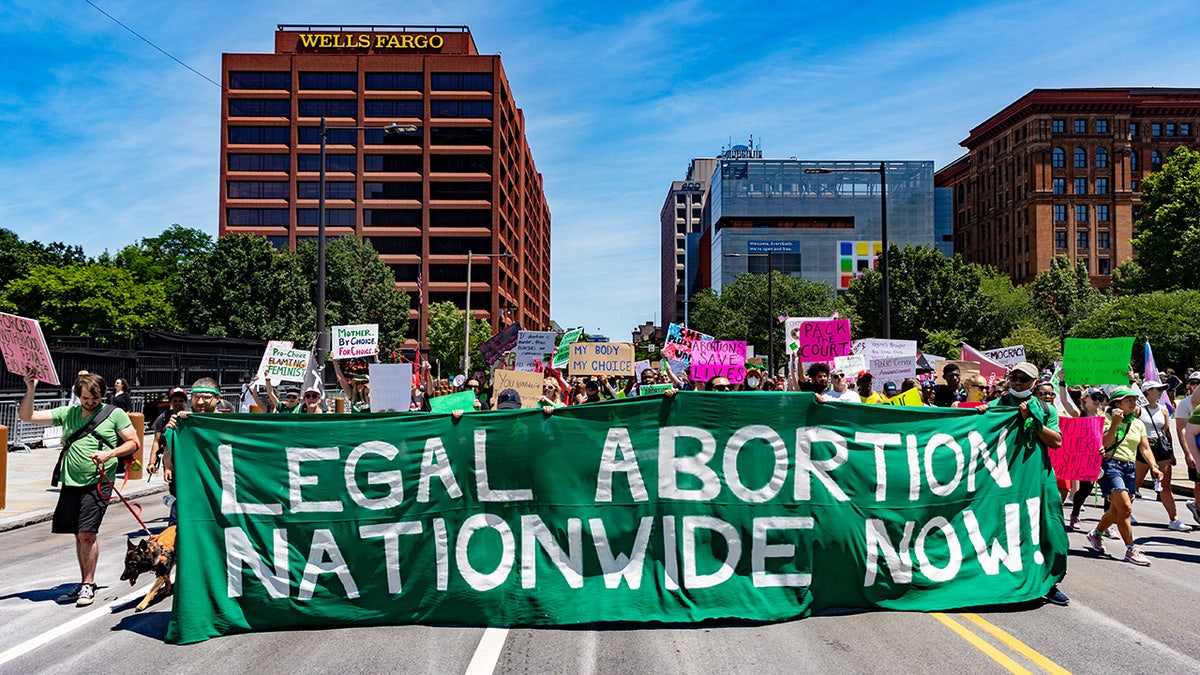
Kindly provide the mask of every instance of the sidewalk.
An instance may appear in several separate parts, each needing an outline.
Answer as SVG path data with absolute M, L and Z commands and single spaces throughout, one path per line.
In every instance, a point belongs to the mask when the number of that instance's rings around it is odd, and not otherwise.
M 36 448 L 28 452 L 16 451 L 7 453 L 7 478 L 6 507 L 0 511 L 0 532 L 51 520 L 60 489 L 50 486 L 50 477 L 60 450 L 56 448 Z M 144 475 L 140 480 L 130 480 L 120 492 L 132 501 L 136 497 L 144 497 L 165 492 L 167 487 L 160 474 L 147 481 Z M 147 435 L 144 439 L 144 447 L 147 447 L 153 436 Z M 114 495 L 112 506 L 120 507 L 118 498 Z M 121 488 L 121 479 L 114 479 L 117 489 Z

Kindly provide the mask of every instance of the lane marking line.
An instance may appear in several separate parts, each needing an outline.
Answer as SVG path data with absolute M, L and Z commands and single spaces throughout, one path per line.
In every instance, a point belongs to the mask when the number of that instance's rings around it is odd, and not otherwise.
M 497 665 L 506 641 L 510 629 L 495 627 L 489 627 L 485 629 L 464 675 L 492 675 Z
M 68 622 L 55 627 L 37 636 L 4 651 L 0 653 L 0 665 L 3 665 L 79 628 L 105 616 L 110 616 L 116 612 L 116 607 L 143 597 L 148 589 L 142 588 L 105 605 L 94 609 Z
M 965 640 L 1010 672 L 1019 675 L 1033 675 L 1032 672 L 1023 667 L 1010 657 L 971 631 L 943 613 L 931 613 L 930 615 L 945 625 Z
M 960 615 L 982 628 L 994 637 L 1041 668 L 1054 675 L 1070 675 L 1070 672 L 1039 652 L 1030 647 L 1007 632 L 974 613 L 966 613 Z

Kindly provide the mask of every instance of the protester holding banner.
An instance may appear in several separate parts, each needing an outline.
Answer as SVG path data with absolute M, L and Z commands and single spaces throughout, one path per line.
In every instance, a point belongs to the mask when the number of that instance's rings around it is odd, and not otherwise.
M 178 423 L 192 413 L 209 413 L 232 412 L 232 410 L 222 410 L 220 406 L 222 402 L 221 393 L 218 382 L 212 378 L 200 378 L 193 383 L 190 392 L 191 407 L 190 411 L 181 411 L 171 417 L 166 425 L 166 429 L 175 429 Z M 175 447 L 169 444 L 163 456 L 164 476 L 168 483 L 170 495 L 176 496 L 175 481 Z M 168 516 L 168 526 L 177 522 L 178 502 L 172 502 L 171 509 Z
M 862 401 L 858 393 L 849 387 L 847 381 L 845 373 L 839 369 L 834 369 L 830 374 L 831 388 L 824 395 L 826 399 L 847 402 L 861 403 Z
M 945 384 L 936 385 L 934 389 L 933 405 L 940 407 L 953 407 L 953 404 L 961 400 L 959 393 L 961 382 L 961 373 L 959 365 L 950 363 L 944 367 L 942 374 Z
M 881 404 L 886 400 L 883 395 L 873 390 L 872 386 L 873 376 L 870 371 L 865 370 L 858 373 L 855 382 L 856 390 L 860 397 L 862 403 L 871 404 Z
M 1159 403 L 1167 386 L 1156 380 L 1148 380 L 1142 384 L 1143 396 L 1147 399 L 1147 404 L 1137 409 L 1137 416 L 1146 429 L 1147 438 L 1153 458 L 1162 473 L 1161 482 L 1155 482 L 1155 490 L 1168 516 L 1168 528 L 1175 531 L 1186 532 L 1191 531 L 1191 527 L 1178 519 L 1176 506 L 1172 490 L 1172 468 L 1176 463 L 1168 425 L 1169 416 L 1164 405 Z M 1138 456 L 1136 466 L 1136 485 L 1141 486 L 1150 467 Z
M 1100 483 L 1102 493 L 1110 499 L 1110 506 L 1097 525 L 1087 536 L 1089 548 L 1099 553 L 1106 553 L 1101 532 L 1114 522 L 1126 547 L 1125 561 L 1142 566 L 1148 566 L 1152 563 L 1134 543 L 1130 520 L 1132 512 L 1132 494 L 1137 490 L 1135 460 L 1139 454 L 1143 456 L 1155 478 L 1161 480 L 1162 472 L 1153 461 L 1145 427 L 1136 414 L 1138 394 L 1130 387 L 1120 386 L 1112 391 L 1110 408 L 1102 439 L 1103 449 L 1102 473 Z
M 299 386 L 293 385 L 289 385 L 284 388 L 283 396 L 281 399 L 278 392 L 272 384 L 269 377 L 264 378 L 267 392 L 270 412 L 283 413 L 294 413 L 299 411 L 300 397 L 301 392 Z
M 822 394 L 828 389 L 830 378 L 830 368 L 828 364 L 824 362 L 818 362 L 810 364 L 806 371 L 807 378 L 803 381 L 797 383 L 797 391 L 802 391 L 817 394 Z
M 555 379 L 548 377 L 544 379 L 543 390 L 543 394 L 539 401 L 540 404 L 557 409 L 568 405 L 561 399 L 560 385 Z
M 1077 406 L 1070 395 L 1060 395 L 1066 414 L 1071 417 L 1086 418 L 1103 415 L 1103 407 L 1108 398 L 1100 388 L 1089 388 L 1081 393 L 1079 406 Z M 1089 481 L 1081 480 L 1077 482 L 1072 500 L 1072 508 L 1069 519 L 1069 527 L 1074 530 L 1080 526 L 1080 513 L 1083 505 L 1094 489 L 1097 480 Z M 1116 537 L 1111 526 L 1103 533 L 1111 538 Z M 1104 512 L 1110 508 L 1109 499 L 1105 495 L 1103 507 Z M 1064 391 L 1060 380 L 1060 392 Z M 1102 448 L 1097 446 L 1096 451 L 1100 452 Z
M 323 391 L 314 384 L 308 386 L 304 391 L 301 404 L 298 406 L 296 412 L 300 413 L 315 414 L 322 414 L 328 412 L 328 407 L 324 397 Z
M 370 389 L 369 376 L 362 374 L 354 375 L 350 381 L 343 375 L 339 360 L 333 360 L 334 371 L 337 380 L 347 402 L 347 408 L 350 413 L 370 413 Z

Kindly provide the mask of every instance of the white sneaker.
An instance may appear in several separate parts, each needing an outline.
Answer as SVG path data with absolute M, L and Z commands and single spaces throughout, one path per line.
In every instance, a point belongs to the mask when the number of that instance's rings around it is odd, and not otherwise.
M 1181 532 L 1190 532 L 1193 528 L 1177 519 L 1170 521 L 1168 529 Z
M 1197 524 L 1200 524 L 1200 510 L 1194 501 L 1189 501 L 1184 504 L 1188 510 L 1192 515 Z

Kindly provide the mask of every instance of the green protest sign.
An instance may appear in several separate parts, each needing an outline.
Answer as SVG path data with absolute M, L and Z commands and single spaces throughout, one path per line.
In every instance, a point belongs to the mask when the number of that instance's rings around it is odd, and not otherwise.
M 646 396 L 660 394 L 673 390 L 675 387 L 671 384 L 654 384 L 650 385 L 640 385 L 640 395 Z
M 1129 337 L 1102 339 L 1066 338 L 1063 351 L 1062 371 L 1068 385 L 1093 385 L 1112 384 L 1127 385 L 1134 338 Z
M 472 391 L 465 391 L 452 394 L 434 397 L 429 399 L 431 412 L 438 413 L 447 413 L 456 410 L 473 411 L 476 394 Z
M 552 364 L 554 368 L 560 369 L 566 366 L 570 358 L 570 348 L 571 344 L 579 340 L 583 332 L 583 328 L 577 328 L 566 332 L 560 340 L 554 355 Z
M 236 632 L 297 627 L 397 624 L 554 625 L 622 621 L 683 622 L 722 618 L 782 621 L 832 607 L 938 610 L 1041 598 L 1065 572 L 1067 545 L 1053 474 L 1013 407 L 976 411 L 817 403 L 812 394 L 681 392 L 671 399 L 641 397 L 562 409 L 468 413 L 461 418 L 421 413 L 369 416 L 191 415 L 174 435 L 179 516 L 177 588 L 167 640 L 185 644 Z

